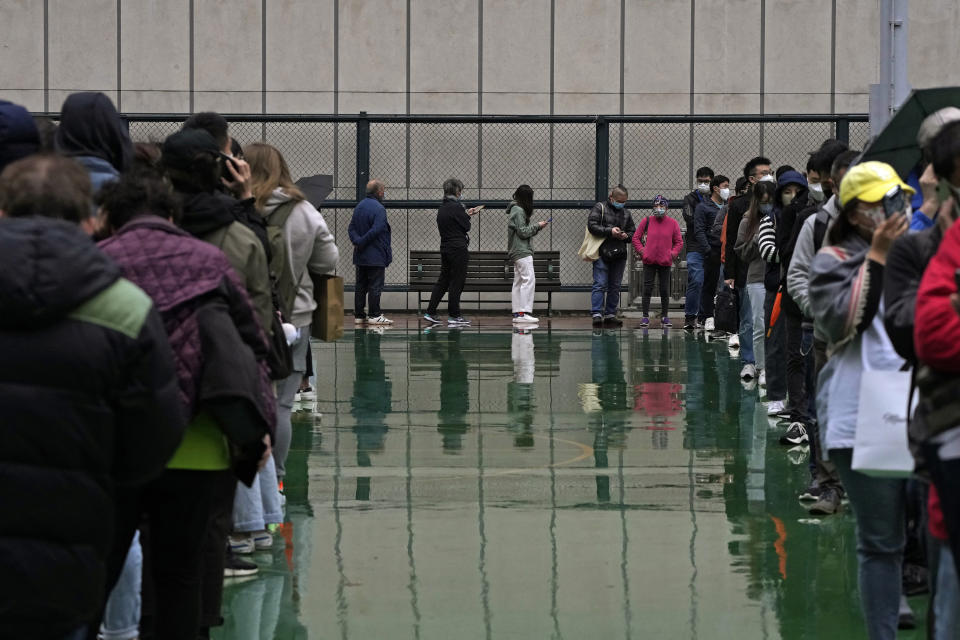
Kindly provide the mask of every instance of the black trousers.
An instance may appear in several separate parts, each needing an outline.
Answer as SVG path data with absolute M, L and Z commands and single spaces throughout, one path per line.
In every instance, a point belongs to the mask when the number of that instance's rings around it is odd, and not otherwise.
M 960 459 L 942 460 L 939 455 L 940 444 L 927 442 L 924 446 L 924 451 L 934 484 L 938 492 L 948 534 L 948 543 L 953 554 L 956 566 L 960 571 Z
M 201 626 L 203 575 L 208 570 L 203 553 L 211 525 L 228 480 L 232 487 L 237 483 L 230 471 L 204 471 L 168 469 L 159 479 L 148 485 L 143 494 L 143 509 L 145 513 L 147 535 L 142 536 L 144 559 L 143 615 L 141 621 L 141 638 L 196 640 Z M 223 579 L 222 560 L 218 568 L 221 588 Z M 219 555 L 225 554 L 226 542 L 225 535 Z
M 704 258 L 704 277 L 698 318 L 701 322 L 714 315 L 715 303 L 715 298 L 719 280 L 721 267 L 720 253 L 719 250 L 711 250 L 710 255 Z
M 670 280 L 671 266 L 652 265 L 644 264 L 643 269 L 642 309 L 644 317 L 648 317 L 651 298 L 654 286 L 655 277 L 659 279 L 659 289 L 661 301 L 661 313 L 663 317 L 668 316 L 668 311 L 670 295 Z
M 363 266 L 357 265 L 356 270 L 355 301 L 354 314 L 356 318 L 364 318 L 368 316 L 365 310 L 369 297 L 369 316 L 374 318 L 381 315 L 380 301 L 385 279 L 385 267 L 369 266 Z
M 814 390 L 809 383 L 813 375 L 814 361 L 812 345 L 805 349 L 803 343 L 804 331 L 802 317 L 784 313 L 781 316 L 781 321 L 785 321 L 786 357 L 786 366 L 788 402 L 787 408 L 792 422 L 799 422 L 809 427 L 813 419 L 810 409 L 810 403 Z
M 813 421 L 812 428 L 808 430 L 811 448 L 811 458 L 816 467 L 813 473 L 813 481 L 821 487 L 832 487 L 842 491 L 842 485 L 835 464 L 831 461 L 823 459 L 823 453 L 821 447 L 819 421 Z M 814 362 L 815 372 L 814 379 L 815 383 L 827 361 L 826 343 L 814 338 Z M 815 387 L 812 393 L 816 393 Z
M 469 262 L 469 251 L 464 247 L 463 249 L 441 250 L 441 275 L 433 289 L 427 311 L 431 315 L 436 314 L 439 305 L 445 293 L 449 292 L 448 303 L 448 313 L 450 317 L 461 317 L 460 300 L 467 274 L 467 269 Z

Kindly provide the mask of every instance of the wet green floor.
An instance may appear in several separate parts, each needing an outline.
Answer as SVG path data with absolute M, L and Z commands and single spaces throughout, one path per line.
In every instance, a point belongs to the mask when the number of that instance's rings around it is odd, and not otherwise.
M 819 520 L 808 516 L 796 497 L 807 479 L 807 451 L 782 448 L 755 390 L 745 389 L 738 380 L 739 362 L 724 345 L 675 332 L 534 330 L 530 336 L 496 330 L 433 331 L 350 331 L 338 344 L 317 344 L 319 417 L 303 410 L 296 415 L 286 486 L 288 522 L 274 552 L 253 556 L 262 569 L 257 579 L 228 583 L 224 605 L 227 622 L 217 638 L 437 638 L 566 638 L 571 640 L 617 638 L 864 638 L 858 609 L 852 517 L 844 515 Z M 923 599 L 914 599 L 915 611 L 922 617 Z M 901 637 L 925 637 L 921 629 Z

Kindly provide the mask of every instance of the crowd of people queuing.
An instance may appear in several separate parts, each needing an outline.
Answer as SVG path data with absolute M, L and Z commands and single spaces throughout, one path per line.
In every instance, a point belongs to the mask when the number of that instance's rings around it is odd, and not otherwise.
M 276 528 L 283 523 L 283 487 L 293 404 L 311 367 L 310 326 L 315 307 L 313 277 L 334 272 L 340 253 L 322 216 L 295 184 L 282 154 L 268 143 L 238 144 L 222 115 L 196 113 L 162 143 L 131 141 L 126 124 L 105 94 L 79 92 L 66 98 L 57 127 L 8 102 L 0 102 L 0 242 L 0 404 L 7 442 L 0 454 L 0 495 L 13 517 L 0 523 L 0 635 L 45 638 L 198 638 L 219 625 L 223 578 L 257 572 L 241 555 L 273 546 Z M 870 638 L 892 638 L 908 611 L 904 593 L 907 539 L 918 540 L 934 599 L 931 616 L 934 638 L 953 638 L 960 634 L 958 572 L 960 533 L 960 226 L 951 225 L 960 213 L 960 110 L 950 108 L 930 116 L 917 133 L 923 159 L 905 181 L 886 163 L 865 160 L 836 138 L 824 141 L 801 170 L 754 156 L 734 182 L 706 166 L 696 170 L 696 188 L 682 200 L 685 235 L 658 194 L 648 215 L 635 224 L 623 184 L 588 212 L 581 256 L 592 263 L 591 320 L 594 327 L 619 327 L 620 290 L 630 251 L 643 263 L 642 327 L 649 327 L 654 281 L 659 281 L 661 326 L 668 328 L 670 272 L 686 248 L 687 281 L 683 329 L 726 338 L 739 355 L 743 384 L 765 390 L 768 416 L 781 418 L 781 444 L 811 448 L 810 479 L 798 495 L 812 514 L 828 516 L 840 511 L 846 497 L 856 519 L 860 596 Z M 917 468 L 911 480 L 862 474 L 852 462 L 864 372 L 911 370 L 918 397 L 908 430 Z M 371 180 L 348 225 L 356 274 L 354 321 L 359 325 L 390 325 L 380 301 L 392 252 L 383 181 Z M 469 326 L 459 307 L 468 269 L 470 220 L 484 208 L 464 206 L 462 181 L 447 179 L 437 217 L 442 271 L 422 321 L 438 325 L 438 307 L 446 294 L 449 327 Z M 505 211 L 507 258 L 513 264 L 512 320 L 522 333 L 534 324 L 533 239 L 551 220 L 534 221 L 534 190 L 520 184 Z M 921 511 L 920 528 L 907 514 Z

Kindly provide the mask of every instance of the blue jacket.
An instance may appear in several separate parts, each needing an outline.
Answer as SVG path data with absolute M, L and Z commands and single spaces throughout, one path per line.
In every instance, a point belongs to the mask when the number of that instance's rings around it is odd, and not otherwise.
M 385 267 L 390 265 L 392 261 L 391 230 L 388 222 L 385 208 L 380 201 L 373 197 L 368 196 L 356 206 L 348 230 L 350 239 L 354 247 L 353 264 L 360 266 L 368 266 Z
M 120 175 L 118 171 L 107 161 L 95 156 L 75 156 L 74 160 L 81 164 L 88 173 L 91 181 L 93 195 L 96 195 L 100 190 L 102 186 L 108 182 L 118 180 Z

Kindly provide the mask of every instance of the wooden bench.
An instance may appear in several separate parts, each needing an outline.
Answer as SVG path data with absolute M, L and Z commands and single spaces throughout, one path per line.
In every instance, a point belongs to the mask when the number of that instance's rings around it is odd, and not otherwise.
M 511 292 L 514 277 L 513 262 L 508 260 L 506 251 L 471 251 L 464 288 L 464 292 Z M 427 293 L 427 300 L 441 274 L 441 255 L 439 251 L 409 251 L 409 290 L 418 292 L 418 311 L 422 311 L 423 294 Z M 534 270 L 536 281 L 536 293 L 546 293 L 548 316 L 552 310 L 552 293 L 561 288 L 560 273 L 560 251 L 539 251 L 534 254 Z M 478 304 L 484 300 L 478 299 Z

